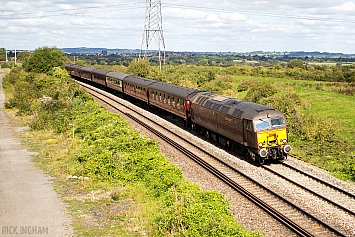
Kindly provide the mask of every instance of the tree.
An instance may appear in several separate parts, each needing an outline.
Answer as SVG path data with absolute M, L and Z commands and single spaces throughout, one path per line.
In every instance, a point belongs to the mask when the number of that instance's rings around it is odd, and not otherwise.
M 291 60 L 291 61 L 287 63 L 287 67 L 290 68 L 305 68 L 304 62 L 302 60 L 294 59 L 296 60 Z
M 19 52 L 17 55 L 17 61 L 20 62 L 24 62 L 27 58 L 31 56 L 31 53 L 29 52 Z
M 135 59 L 129 64 L 128 69 L 128 73 L 138 76 L 143 77 L 148 77 L 151 71 L 149 62 L 147 60 L 139 58 Z
M 5 61 L 6 59 L 6 52 L 5 48 L 0 48 L 0 61 Z
M 40 47 L 42 48 L 37 48 L 32 54 L 27 57 L 23 63 L 23 67 L 25 71 L 32 72 L 43 73 L 47 73 L 51 71 L 53 67 L 64 67 L 64 64 L 66 60 L 66 58 L 63 51 L 55 47 L 50 48 L 48 47 Z

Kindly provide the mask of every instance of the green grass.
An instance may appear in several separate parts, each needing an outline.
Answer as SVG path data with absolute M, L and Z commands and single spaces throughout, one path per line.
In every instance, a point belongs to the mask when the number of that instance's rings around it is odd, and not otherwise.
M 354 139 L 355 123 L 355 114 L 354 110 L 355 106 L 355 98 L 351 96 L 348 96 L 328 91 L 321 91 L 311 90 L 307 91 L 304 90 L 300 91 L 296 91 L 297 93 L 302 99 L 306 104 L 301 111 L 307 114 L 311 114 L 315 115 L 320 119 L 328 117 L 336 121 L 340 126 L 343 133 L 342 135 L 348 140 L 350 140 L 355 143 Z
M 239 76 L 234 79 L 236 80 L 233 86 L 235 89 L 241 81 L 252 79 L 262 82 L 272 83 L 280 92 L 278 93 L 286 93 L 295 92 L 302 100 L 303 105 L 301 108 L 302 113 L 309 115 L 313 115 L 320 119 L 327 117 L 332 119 L 338 123 L 341 129 L 343 137 L 351 142 L 355 145 L 355 100 L 354 96 L 350 96 L 338 93 L 332 90 L 332 84 L 325 82 L 321 82 L 301 80 L 297 80 L 273 78 Z M 247 92 L 237 92 L 237 98 L 243 99 Z

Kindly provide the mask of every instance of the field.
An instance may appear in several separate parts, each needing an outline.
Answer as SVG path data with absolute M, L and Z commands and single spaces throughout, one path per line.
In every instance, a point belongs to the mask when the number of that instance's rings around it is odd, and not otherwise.
M 349 96 L 344 94 L 340 94 L 334 91 L 338 88 L 335 88 L 334 83 L 320 82 L 301 80 L 297 80 L 274 78 L 260 78 L 241 76 L 235 77 L 234 89 L 238 86 L 241 81 L 253 79 L 262 82 L 272 83 L 283 94 L 294 92 L 302 99 L 302 105 L 301 109 L 302 113 L 309 115 L 311 114 L 320 119 L 327 117 L 335 120 L 341 127 L 344 138 L 350 140 L 355 144 L 354 138 L 355 136 L 355 118 L 354 114 L 355 100 L 353 96 Z M 237 92 L 237 98 L 244 98 L 246 92 Z
M 335 62 L 308 62 L 308 65 L 317 66 L 335 66 L 338 64 Z M 352 63 L 342 63 L 342 66 L 348 66 L 352 65 Z

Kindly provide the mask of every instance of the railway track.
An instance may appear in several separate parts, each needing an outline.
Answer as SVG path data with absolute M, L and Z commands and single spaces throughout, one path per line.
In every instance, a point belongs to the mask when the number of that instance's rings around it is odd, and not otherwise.
M 263 170 L 264 169 L 294 185 L 321 199 L 339 209 L 354 217 L 355 217 L 355 194 L 341 188 L 319 178 L 315 176 L 301 170 L 293 166 L 286 163 L 281 163 L 268 166 L 263 166 Z M 343 196 L 342 200 L 348 200 L 340 204 L 338 199 L 332 198 L 334 192 L 338 192 L 337 198 L 340 194 Z
M 134 112 L 127 112 L 116 106 L 112 105 L 112 100 L 124 106 L 113 97 L 104 92 L 97 92 L 96 89 L 90 88 L 84 84 L 80 84 L 90 90 L 95 90 L 96 92 L 91 91 L 91 94 L 119 111 L 171 145 L 217 177 L 234 190 L 242 195 L 271 216 L 276 219 L 286 227 L 299 236 L 346 236 L 340 231 L 300 207 L 289 201 L 285 198 L 243 173 L 233 167 L 226 162 L 198 147 L 183 137 L 179 138 L 205 153 L 210 158 L 202 158 L 191 151 L 174 140 L 158 131 L 137 117 L 142 116 L 154 123 L 158 124 L 143 115 L 133 115 Z M 107 98 L 105 99 L 99 98 L 103 96 Z M 109 97 L 110 102 L 106 101 Z M 173 136 L 180 136 L 175 134 Z
M 295 167 L 291 165 L 286 163 L 280 162 L 282 165 L 303 175 L 314 180 L 319 183 L 323 184 L 330 188 L 343 194 L 355 200 L 355 193 L 350 192 L 331 183 L 321 179 L 313 175 Z

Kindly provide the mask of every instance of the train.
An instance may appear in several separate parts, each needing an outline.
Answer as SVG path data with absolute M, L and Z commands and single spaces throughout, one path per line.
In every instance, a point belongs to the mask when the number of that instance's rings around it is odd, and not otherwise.
M 189 127 L 200 132 L 209 138 L 223 145 L 244 155 L 261 164 L 266 160 L 285 160 L 292 149 L 288 142 L 288 129 L 286 123 L 285 116 L 279 111 L 271 107 L 205 91 L 176 85 L 123 73 L 72 64 L 66 64 L 65 68 L 71 77 L 99 86 L 116 94 L 120 94 L 125 98 L 137 100 L 147 108 L 156 111 L 164 111 L 184 122 Z

